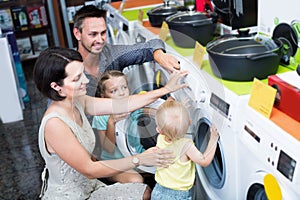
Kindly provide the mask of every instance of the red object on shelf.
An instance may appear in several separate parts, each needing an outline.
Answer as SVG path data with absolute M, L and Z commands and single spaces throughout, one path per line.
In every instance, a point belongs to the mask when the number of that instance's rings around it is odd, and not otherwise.
M 277 76 L 273 75 L 268 77 L 268 84 L 276 89 L 277 89 L 277 99 L 275 99 L 275 103 L 274 107 L 278 109 L 292 118 L 299 122 L 300 122 L 300 108 L 299 104 L 300 100 L 300 89 L 284 81 Z
M 207 12 L 207 10 L 211 10 L 209 11 L 213 12 L 213 7 L 210 1 L 211 0 L 196 0 L 196 11 L 203 12 Z

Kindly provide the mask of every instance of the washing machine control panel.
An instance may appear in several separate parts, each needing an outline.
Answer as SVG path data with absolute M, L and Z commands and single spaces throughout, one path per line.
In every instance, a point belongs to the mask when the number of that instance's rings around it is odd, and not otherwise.
M 212 93 L 210 99 L 210 105 L 214 108 L 216 109 L 223 115 L 227 118 L 229 113 L 230 104 L 229 104 L 216 95 L 217 94 Z
M 243 141 L 247 147 L 252 149 L 253 153 L 257 155 L 257 158 L 266 163 L 272 169 L 276 169 L 278 173 L 282 175 L 289 181 L 298 184 L 300 183 L 299 164 L 297 159 L 299 154 L 298 151 L 294 151 L 295 149 L 289 147 L 296 145 L 291 142 L 286 142 L 287 138 L 282 138 L 280 139 L 273 136 L 278 136 L 282 134 L 276 130 L 272 129 L 272 126 L 261 126 L 257 124 L 257 122 L 248 119 L 244 127 L 244 133 L 247 133 L 242 135 Z M 271 123 L 267 124 L 270 125 Z

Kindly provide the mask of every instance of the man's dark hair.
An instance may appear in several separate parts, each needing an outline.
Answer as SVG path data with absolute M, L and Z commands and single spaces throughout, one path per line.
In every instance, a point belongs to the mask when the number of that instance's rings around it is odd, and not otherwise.
M 74 28 L 78 28 L 81 33 L 82 31 L 82 25 L 85 18 L 90 18 L 94 17 L 99 18 L 104 18 L 105 22 L 106 20 L 106 10 L 100 9 L 97 7 L 93 5 L 86 5 L 88 6 L 84 6 L 77 11 L 74 17 Z

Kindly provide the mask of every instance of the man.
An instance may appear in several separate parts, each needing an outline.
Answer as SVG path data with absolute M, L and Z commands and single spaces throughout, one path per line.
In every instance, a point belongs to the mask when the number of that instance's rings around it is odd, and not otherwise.
M 180 69 L 179 61 L 174 57 L 165 53 L 165 47 L 164 42 L 159 39 L 154 39 L 147 42 L 133 45 L 114 45 L 106 43 L 107 36 L 106 33 L 107 28 L 106 25 L 106 11 L 98 9 L 98 8 L 92 5 L 88 5 L 83 7 L 77 11 L 74 17 L 74 24 L 73 33 L 78 42 L 78 50 L 82 56 L 85 64 L 85 71 L 90 81 L 87 90 L 87 94 L 91 96 L 95 96 L 97 81 L 98 78 L 101 73 L 107 70 L 118 70 L 122 71 L 125 67 L 136 64 L 141 64 L 150 61 L 155 61 L 169 72 Z

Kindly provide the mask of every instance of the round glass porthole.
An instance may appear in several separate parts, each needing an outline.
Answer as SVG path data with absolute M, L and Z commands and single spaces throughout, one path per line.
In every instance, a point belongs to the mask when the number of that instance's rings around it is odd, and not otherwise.
M 225 182 L 226 173 L 225 168 L 225 161 L 220 140 L 219 140 L 214 158 L 210 165 L 202 168 L 205 176 L 210 184 L 215 188 L 219 189 L 222 188 Z M 211 122 L 206 118 L 201 118 L 198 122 L 198 123 L 194 140 L 196 146 L 203 154 L 207 146 L 210 136 L 210 132 Z

